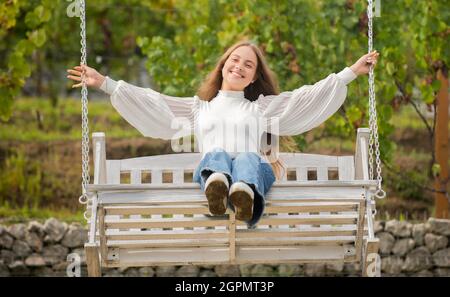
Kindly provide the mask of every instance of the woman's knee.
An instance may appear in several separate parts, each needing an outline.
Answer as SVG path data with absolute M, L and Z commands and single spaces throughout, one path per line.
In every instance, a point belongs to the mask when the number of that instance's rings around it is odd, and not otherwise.
M 204 158 L 209 159 L 215 159 L 215 160 L 219 159 L 224 160 L 224 159 L 231 162 L 231 156 L 222 148 L 218 147 L 211 150 L 205 154 Z
M 218 148 L 214 148 L 210 150 L 210 151 L 205 154 L 205 156 L 218 155 L 228 155 L 228 154 L 223 148 L 217 147 Z
M 258 161 L 258 162 L 260 161 L 260 157 L 257 153 L 251 152 L 241 152 L 234 158 L 235 162 L 246 161 L 250 161 L 254 162 Z

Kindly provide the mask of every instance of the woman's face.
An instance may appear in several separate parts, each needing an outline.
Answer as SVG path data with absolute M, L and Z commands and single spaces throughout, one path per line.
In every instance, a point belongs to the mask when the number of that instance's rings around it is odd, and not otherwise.
M 221 89 L 224 90 L 238 91 L 242 91 L 251 83 L 255 80 L 255 75 L 257 67 L 257 57 L 255 53 L 251 47 L 247 46 L 240 46 L 233 51 L 230 55 L 226 61 L 222 70 L 223 81 Z

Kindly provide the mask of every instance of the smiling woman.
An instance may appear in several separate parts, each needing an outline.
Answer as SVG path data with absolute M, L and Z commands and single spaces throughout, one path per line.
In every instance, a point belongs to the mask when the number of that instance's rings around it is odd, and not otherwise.
M 233 51 L 233 52 L 227 60 L 222 70 L 223 83 L 221 89 L 223 90 L 240 91 L 255 81 L 256 77 L 255 78 L 257 63 L 257 57 L 254 51 L 248 46 L 242 46 Z

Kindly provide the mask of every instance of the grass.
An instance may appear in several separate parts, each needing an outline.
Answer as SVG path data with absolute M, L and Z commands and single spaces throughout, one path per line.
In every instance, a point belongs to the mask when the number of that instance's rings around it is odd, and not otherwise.
M 422 130 L 426 128 L 423 121 L 415 110 L 412 105 L 406 105 L 401 108 L 399 112 L 394 112 L 390 121 L 397 129 L 405 129 Z M 429 126 L 432 126 L 432 119 L 428 119 Z M 450 130 L 450 121 L 448 124 Z
M 329 151 L 330 154 L 339 154 L 342 152 L 352 152 L 349 154 L 353 154 L 354 149 L 355 145 L 355 140 L 351 140 L 343 139 L 335 137 L 326 137 L 328 138 L 323 138 L 315 141 L 309 144 L 308 143 L 307 151 L 312 153 L 322 151 Z
M 47 219 L 52 217 L 65 222 L 69 223 L 74 222 L 78 222 L 84 225 L 86 222 L 83 216 L 83 211 L 79 211 L 75 212 L 67 209 L 60 209 L 38 208 L 37 209 L 31 208 L 11 208 L 7 206 L 0 206 L 0 223 L 4 225 L 27 222 L 31 220 L 45 221 Z
M 39 98 L 23 98 L 16 101 L 13 114 L 9 121 L 5 122 L 0 122 L 0 141 L 17 141 L 30 142 L 79 140 L 81 136 L 81 104 L 78 99 L 68 98 L 60 101 L 59 105 L 55 108 L 51 106 L 50 101 Z M 103 101 L 93 101 L 89 103 L 89 123 L 90 133 L 97 131 L 102 131 L 106 132 L 108 137 L 119 138 L 130 138 L 142 135 L 139 132 L 125 121 L 112 106 L 107 99 Z

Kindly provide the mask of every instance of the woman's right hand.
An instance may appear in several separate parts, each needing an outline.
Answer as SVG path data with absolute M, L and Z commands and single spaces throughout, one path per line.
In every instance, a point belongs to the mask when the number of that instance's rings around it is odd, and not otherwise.
M 105 79 L 105 77 L 94 69 L 86 65 L 82 65 L 80 66 L 76 66 L 72 68 L 74 69 L 69 69 L 66 71 L 70 74 L 66 77 L 76 82 L 80 82 L 77 84 L 73 84 L 72 88 L 82 87 L 82 82 L 81 76 L 83 72 L 85 76 L 86 85 L 89 87 L 93 87 L 99 89 Z

